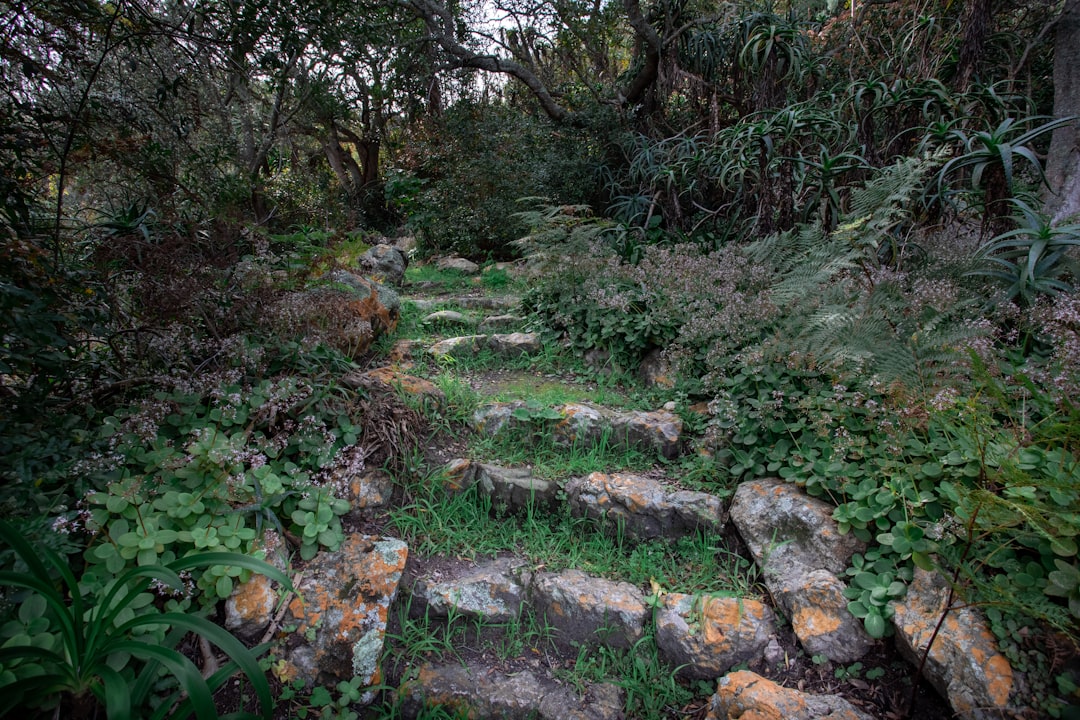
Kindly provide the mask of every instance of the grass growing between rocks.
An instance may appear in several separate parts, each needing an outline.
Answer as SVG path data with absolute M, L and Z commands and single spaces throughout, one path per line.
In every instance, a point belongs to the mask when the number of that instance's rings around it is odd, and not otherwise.
M 475 486 L 457 493 L 447 491 L 436 476 L 422 483 L 409 502 L 390 512 L 389 524 L 418 555 L 474 558 L 510 552 L 525 558 L 531 566 L 553 572 L 573 568 L 594 575 L 629 582 L 641 588 L 657 582 L 665 591 L 743 597 L 762 595 L 753 563 L 725 549 L 722 537 L 704 533 L 669 542 L 632 543 L 614 528 L 599 529 L 589 520 L 573 517 L 567 508 L 548 514 L 531 507 L 519 515 L 507 515 Z
M 556 674 L 561 679 L 583 689 L 585 682 L 615 684 L 626 692 L 625 709 L 627 717 L 642 718 L 681 717 L 696 697 L 708 698 L 714 690 L 712 683 L 702 683 L 700 688 L 691 689 L 676 679 L 674 670 L 661 659 L 651 627 L 647 626 L 645 635 L 628 650 L 618 650 L 603 646 L 592 648 L 582 647 L 572 668 Z
M 472 445 L 472 456 L 476 459 L 509 466 L 530 465 L 534 475 L 547 479 L 563 479 L 595 472 L 642 471 L 652 468 L 658 460 L 657 455 L 613 442 L 611 430 L 604 431 L 598 442 L 591 445 L 574 444 L 568 445 L 557 442 L 549 430 L 538 427 L 534 432 L 506 431 L 479 439 Z

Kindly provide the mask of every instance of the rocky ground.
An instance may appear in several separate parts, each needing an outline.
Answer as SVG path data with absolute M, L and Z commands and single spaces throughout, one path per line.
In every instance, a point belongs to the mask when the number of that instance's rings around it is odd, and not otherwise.
M 831 506 L 778 479 L 745 482 L 734 490 L 712 492 L 708 473 L 694 472 L 695 438 L 661 393 L 616 386 L 545 345 L 518 313 L 518 298 L 464 261 L 446 261 L 445 280 L 408 281 L 396 251 L 379 247 L 367 269 L 391 284 L 403 284 L 402 317 L 367 369 L 346 380 L 356 387 L 392 389 L 431 424 L 416 455 L 405 464 L 349 479 L 352 533 L 342 547 L 294 568 L 297 592 L 281 605 L 277 590 L 258 577 L 239 589 L 228 604 L 227 626 L 252 641 L 276 639 L 274 675 L 283 683 L 351 684 L 352 711 L 363 717 L 646 718 L 867 718 L 1022 717 L 1025 711 L 1011 706 L 1021 679 L 998 652 L 982 618 L 972 609 L 944 613 L 949 591 L 942 579 L 921 571 L 895 613 L 893 637 L 874 641 L 847 609 L 845 569 L 861 544 L 838 532 Z M 665 385 L 662 369 L 644 374 L 642 384 Z M 281 717 L 296 717 L 297 707 L 281 707 Z M 936 628 L 933 650 L 924 651 Z

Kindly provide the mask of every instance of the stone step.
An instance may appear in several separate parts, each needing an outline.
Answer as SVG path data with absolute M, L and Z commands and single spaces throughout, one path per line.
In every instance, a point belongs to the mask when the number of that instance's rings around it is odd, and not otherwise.
M 719 535 L 724 529 L 724 501 L 719 497 L 708 493 L 673 489 L 655 479 L 628 473 L 607 474 L 596 472 L 570 480 L 564 488 L 573 514 L 578 517 L 586 517 L 598 522 L 616 522 L 627 538 L 639 542 L 653 539 L 685 537 L 702 529 Z
M 593 446 L 605 440 L 617 447 L 627 447 L 656 452 L 670 460 L 681 454 L 682 420 L 670 411 L 619 411 L 583 403 L 572 403 L 539 409 L 524 401 L 486 404 L 474 413 L 470 423 L 475 431 L 491 436 L 510 431 L 530 431 L 551 432 L 556 442 L 563 445 Z
M 448 338 L 432 345 L 427 349 L 427 353 L 437 358 L 449 357 L 456 358 L 470 357 L 486 349 L 498 356 L 512 358 L 536 353 L 543 349 L 538 333 L 512 333 L 487 335 L 482 334 Z
M 521 301 L 521 297 L 505 295 L 468 295 L 464 296 L 432 297 L 406 297 L 402 301 L 410 303 L 420 312 L 434 312 L 438 306 L 453 307 L 468 310 L 491 310 L 510 311 L 516 309 Z
M 451 490 L 458 491 L 477 485 L 482 492 L 493 499 L 495 505 L 513 511 L 523 511 L 529 509 L 553 509 L 558 501 L 559 485 L 554 482 L 536 477 L 526 468 L 509 468 L 491 464 L 477 463 L 463 459 L 451 460 L 444 469 L 447 485 Z
M 417 718 L 422 712 L 439 707 L 448 709 L 456 716 L 474 718 L 501 718 L 505 720 L 621 720 L 624 716 L 625 691 L 614 685 L 582 682 L 582 692 L 558 682 L 541 668 L 508 673 L 483 664 L 448 663 L 444 664 L 425 664 L 419 668 L 414 679 L 407 681 L 399 689 L 400 710 L 404 718 Z

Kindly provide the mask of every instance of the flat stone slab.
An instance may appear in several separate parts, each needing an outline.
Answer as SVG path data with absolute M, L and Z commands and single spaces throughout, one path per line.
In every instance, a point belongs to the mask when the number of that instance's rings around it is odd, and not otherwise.
M 415 679 L 403 684 L 398 692 L 402 702 L 401 709 L 405 718 L 416 718 L 427 708 L 442 707 L 462 717 L 477 718 L 499 718 L 507 720 L 622 720 L 625 692 L 613 685 L 585 683 L 584 692 L 580 694 L 548 677 L 527 670 L 510 675 L 482 666 L 465 667 L 458 663 L 440 665 L 425 665 L 420 668 Z
M 455 492 L 464 490 L 475 485 L 497 505 L 513 511 L 521 511 L 529 509 L 552 509 L 557 505 L 559 497 L 559 487 L 556 483 L 536 476 L 527 468 L 513 468 L 484 463 L 477 463 L 463 459 L 453 459 L 445 466 L 443 472 L 448 489 Z
M 475 355 L 486 341 L 488 336 L 484 335 L 471 335 L 445 339 L 430 346 L 426 352 L 436 358 L 449 357 L 455 358 L 468 357 Z
M 310 684 L 333 684 L 359 677 L 363 686 L 378 685 L 382 679 L 379 661 L 383 648 L 388 610 L 396 596 L 408 553 L 407 545 L 400 540 L 376 536 L 354 535 L 347 537 L 338 551 L 319 553 L 306 567 L 296 589 L 298 594 L 288 605 L 284 625 L 296 625 L 290 639 L 300 639 L 300 644 L 290 648 L 279 674 L 285 682 L 299 678 Z
M 726 720 L 737 718 L 760 720 L 874 720 L 872 716 L 857 709 L 845 699 L 834 695 L 814 695 L 783 687 L 752 672 L 744 670 L 727 675 L 719 680 L 716 694 L 712 698 L 706 720 Z
M 633 411 L 623 412 L 582 403 L 572 403 L 536 410 L 523 401 L 486 404 L 477 410 L 471 419 L 472 429 L 491 436 L 508 430 L 542 429 L 550 431 L 557 442 L 566 445 L 594 445 L 606 439 L 611 445 L 656 452 L 668 459 L 676 458 L 682 451 L 680 439 L 682 428 L 681 419 L 673 413 L 665 410 L 650 412 Z
M 567 570 L 559 573 L 539 573 L 534 578 L 530 596 L 538 616 L 544 618 L 555 630 L 555 640 L 565 645 L 577 644 L 590 646 L 603 645 L 615 648 L 629 648 L 643 636 L 645 623 L 650 616 L 640 590 L 633 585 L 590 576 L 578 570 Z
M 465 315 L 459 312 L 451 310 L 441 310 L 429 314 L 422 319 L 422 322 L 430 324 L 438 324 L 460 326 L 470 326 L 474 324 L 472 319 Z
M 517 357 L 538 352 L 543 348 L 538 333 L 514 333 L 500 335 L 485 335 L 481 334 L 450 338 L 438 342 L 428 348 L 428 353 L 436 358 L 448 356 L 457 358 L 468 357 L 487 349 L 502 357 Z
M 480 267 L 475 263 L 464 258 L 455 257 L 449 258 L 442 258 L 436 261 L 436 266 L 439 270 L 460 272 L 467 275 L 477 275 L 480 271 Z
M 769 567 L 774 571 L 782 565 L 796 565 L 809 569 L 826 569 L 838 575 L 845 571 L 853 554 L 864 551 L 866 546 L 851 534 L 841 534 L 832 515 L 835 507 L 826 502 L 810 497 L 796 485 L 780 479 L 765 479 L 741 483 L 735 492 L 730 510 L 730 516 L 759 565 L 767 558 Z
M 826 655 L 832 661 L 846 663 L 859 659 L 874 646 L 874 641 L 866 632 L 861 621 L 849 612 L 843 592 L 847 585 L 839 578 L 854 553 L 865 549 L 865 545 L 851 535 L 841 535 L 832 516 L 833 506 L 808 496 L 795 485 L 778 479 L 743 482 L 736 491 L 730 510 L 730 517 L 763 573 L 763 579 L 771 594 L 792 622 L 796 635 L 809 655 Z
M 996 642 L 985 621 L 976 609 L 967 607 L 950 608 L 933 643 L 923 670 L 924 676 L 947 700 L 960 717 L 976 720 L 990 720 L 1003 717 L 1020 717 L 1008 706 L 1015 686 L 1013 672 L 1009 662 L 998 650 Z M 947 581 L 939 574 L 917 569 L 906 597 L 894 605 L 897 649 L 911 662 L 918 665 L 946 608 L 949 592 Z
M 535 333 L 518 333 L 488 335 L 487 348 L 499 356 L 508 357 L 516 357 L 538 353 L 543 349 L 539 334 Z
M 411 591 L 413 608 L 421 613 L 426 612 L 435 617 L 446 618 L 452 613 L 456 616 L 467 618 L 482 618 L 492 622 L 509 622 L 518 619 L 531 578 L 523 560 L 512 558 L 500 558 L 477 565 L 466 571 L 457 573 L 450 579 L 437 581 L 429 577 L 419 577 L 413 581 Z
M 723 502 L 719 497 L 705 493 L 671 489 L 654 479 L 627 473 L 608 474 L 596 472 L 584 477 L 572 479 L 565 488 L 572 511 L 577 517 L 587 517 L 597 521 L 611 521 L 621 525 L 627 536 L 638 541 L 659 538 L 674 538 L 692 534 L 701 528 L 716 533 L 723 532 Z
M 373 388 L 390 389 L 415 398 L 427 400 L 433 403 L 437 406 L 441 406 L 446 400 L 445 395 L 438 387 L 428 380 L 411 375 L 399 368 L 384 366 L 361 373 L 352 373 L 343 377 L 341 381 L 346 387 L 355 388 Z
M 482 333 L 494 333 L 519 327 L 524 322 L 524 318 L 510 314 L 501 314 L 487 317 L 481 320 L 477 330 Z
M 772 610 L 760 602 L 749 598 L 721 598 L 670 593 L 663 597 L 662 605 L 655 618 L 656 638 L 662 657 L 684 677 L 699 679 L 711 679 L 720 676 L 739 663 L 750 662 L 762 657 L 765 649 L 776 630 L 776 620 Z

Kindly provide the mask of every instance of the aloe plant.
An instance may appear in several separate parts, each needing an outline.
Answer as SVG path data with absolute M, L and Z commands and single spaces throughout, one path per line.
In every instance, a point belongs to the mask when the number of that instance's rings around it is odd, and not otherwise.
M 155 608 L 151 586 L 184 592 L 183 572 L 221 564 L 250 568 L 291 589 L 287 576 L 261 560 L 240 554 L 220 552 L 194 554 L 166 564 L 147 564 L 124 572 L 90 597 L 86 595 L 65 559 L 47 548 L 34 548 L 8 524 L 0 521 L 0 542 L 11 549 L 27 569 L 0 571 L 0 588 L 7 604 L 21 604 L 16 616 L 9 615 L 0 632 L 0 717 L 20 708 L 47 707 L 87 709 L 97 704 L 104 706 L 108 720 L 127 720 L 138 717 L 194 717 L 204 720 L 218 717 L 211 693 L 239 670 L 245 674 L 260 705 L 261 715 L 243 714 L 237 717 L 271 717 L 273 709 L 269 685 L 258 663 L 257 652 L 248 649 L 228 632 L 201 616 L 179 612 L 161 612 Z M 190 632 L 214 643 L 231 661 L 207 678 L 176 646 Z M 150 694 L 157 691 L 163 671 L 175 679 L 172 694 L 152 710 L 149 706 Z
M 983 266 L 969 274 L 987 276 L 1004 284 L 1007 299 L 1030 305 L 1040 295 L 1069 292 L 1074 288 L 1067 278 L 1076 274 L 1077 265 L 1068 253 L 1069 248 L 1080 245 L 1080 224 L 1053 226 L 1046 215 L 1038 212 L 1022 201 L 1012 200 L 1019 212 L 1016 229 L 997 235 L 979 251 L 977 258 Z

